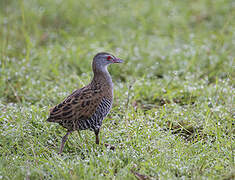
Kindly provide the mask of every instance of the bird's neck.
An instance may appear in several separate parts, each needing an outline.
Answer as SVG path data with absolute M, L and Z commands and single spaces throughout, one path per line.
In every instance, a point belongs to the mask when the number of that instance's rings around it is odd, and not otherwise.
M 92 82 L 94 83 L 97 82 L 104 85 L 112 87 L 113 86 L 111 77 L 107 69 L 107 66 L 102 66 L 104 67 L 95 68 L 94 66 L 93 71 L 94 74 Z

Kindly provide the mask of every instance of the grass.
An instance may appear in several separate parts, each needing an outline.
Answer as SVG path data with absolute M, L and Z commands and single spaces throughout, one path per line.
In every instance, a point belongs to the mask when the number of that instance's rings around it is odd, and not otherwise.
M 213 0 L 181 1 L 159 0 L 140 1 L 132 0 L 127 1 L 69 0 L 65 1 L 53 0 L 26 0 L 16 1 L 0 0 L 0 134 L 0 179 L 134 179 L 138 178 L 157 179 L 234 179 L 234 133 L 234 99 L 235 17 L 235 3 L 231 0 Z M 57 154 L 61 139 L 66 131 L 58 125 L 45 122 L 49 108 L 58 103 L 75 89 L 88 84 L 92 77 L 90 64 L 93 56 L 100 51 L 110 52 L 125 60 L 125 64 L 108 67 L 113 78 L 115 99 L 111 113 L 104 121 L 100 135 L 102 142 L 112 144 L 117 148 L 113 151 L 95 144 L 94 132 L 81 131 L 81 139 L 76 132 L 70 136 L 61 157 Z

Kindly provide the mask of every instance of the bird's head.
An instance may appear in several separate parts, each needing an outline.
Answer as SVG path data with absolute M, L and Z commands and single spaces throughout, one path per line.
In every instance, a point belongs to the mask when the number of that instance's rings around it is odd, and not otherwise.
M 106 69 L 107 65 L 115 63 L 121 63 L 124 61 L 120 59 L 115 57 L 114 55 L 104 52 L 102 52 L 97 54 L 96 54 L 93 59 L 93 68 L 94 68 L 98 69 L 97 68 L 101 70 L 104 68 Z

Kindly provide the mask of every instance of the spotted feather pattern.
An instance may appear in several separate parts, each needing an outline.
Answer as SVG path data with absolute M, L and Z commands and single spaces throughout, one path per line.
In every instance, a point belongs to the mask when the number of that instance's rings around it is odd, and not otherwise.
M 110 110 L 112 105 L 112 89 L 105 85 L 101 86 L 101 84 L 97 82 L 93 84 L 92 83 L 85 87 L 75 91 L 70 95 L 61 103 L 51 109 L 50 110 L 50 115 L 47 121 L 54 122 L 58 123 L 65 128 L 72 131 L 77 130 L 94 129 L 99 129 L 102 124 L 102 121 L 107 114 Z

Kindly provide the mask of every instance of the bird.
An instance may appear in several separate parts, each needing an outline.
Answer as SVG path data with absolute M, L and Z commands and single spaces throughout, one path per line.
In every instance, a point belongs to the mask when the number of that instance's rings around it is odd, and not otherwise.
M 62 137 L 61 146 L 60 144 L 59 154 L 63 153 L 64 145 L 67 140 L 69 135 L 74 131 L 89 130 L 94 131 L 96 138 L 95 142 L 98 144 L 100 143 L 99 138 L 99 134 L 103 119 L 107 116 L 111 109 L 113 101 L 113 85 L 111 76 L 107 69 L 108 65 L 116 63 L 121 63 L 124 61 L 118 58 L 111 54 L 106 52 L 100 52 L 95 55 L 92 62 L 93 78 L 89 84 L 81 88 L 74 91 L 60 103 L 49 110 L 49 116 L 47 122 L 57 123 L 66 129 L 67 129 L 67 133 Z

